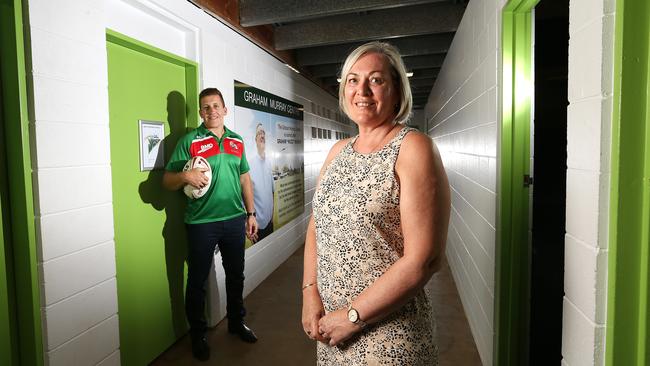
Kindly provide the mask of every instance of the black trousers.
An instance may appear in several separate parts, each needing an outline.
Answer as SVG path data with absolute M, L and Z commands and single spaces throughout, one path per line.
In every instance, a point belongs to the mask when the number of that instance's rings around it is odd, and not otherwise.
M 205 332 L 207 327 L 205 316 L 205 285 L 213 260 L 217 244 L 222 257 L 222 263 L 225 273 L 228 321 L 236 323 L 242 321 L 245 311 L 243 304 L 244 270 L 245 240 L 245 224 L 246 216 L 241 216 L 236 218 L 227 220 L 201 224 L 186 224 L 188 240 L 188 275 L 186 289 L 185 308 L 191 334 L 197 335 Z
M 258 230 L 257 237 L 257 241 L 260 241 L 272 233 L 273 233 L 273 221 L 271 220 L 267 225 L 265 228 L 261 229 Z

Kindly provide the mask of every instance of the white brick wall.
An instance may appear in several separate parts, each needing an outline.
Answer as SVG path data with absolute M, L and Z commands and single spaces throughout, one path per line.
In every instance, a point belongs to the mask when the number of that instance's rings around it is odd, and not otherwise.
M 491 365 L 493 354 L 494 280 L 495 250 L 497 155 L 498 71 L 500 52 L 501 17 L 500 13 L 505 0 L 470 1 L 425 109 L 428 132 L 441 150 L 452 189 L 452 213 L 446 253 L 483 365 Z
M 28 14 L 31 71 L 29 75 L 33 103 L 30 107 L 35 194 L 36 227 L 38 243 L 38 263 L 41 276 L 42 309 L 46 365 L 118 365 L 120 361 L 111 182 L 107 71 L 105 31 L 109 28 L 199 63 L 201 86 L 215 86 L 222 89 L 228 107 L 233 110 L 233 78 L 305 105 L 305 214 L 277 231 L 263 245 L 257 245 L 247 252 L 246 294 L 253 289 L 296 249 L 302 244 L 316 178 L 327 151 L 335 140 L 311 140 L 311 126 L 353 133 L 350 124 L 335 121 L 337 103 L 335 99 L 287 68 L 274 58 L 188 2 L 175 0 L 28 0 Z M 219 264 L 211 282 L 218 282 L 219 290 L 212 293 L 212 322 L 218 321 L 226 311 L 222 270 Z M 226 124 L 232 127 L 231 115 Z
M 604 365 L 607 261 L 607 230 L 608 224 L 610 131 L 612 107 L 614 0 L 572 0 L 570 4 L 568 106 L 568 124 L 566 218 L 564 301 L 562 354 L 564 365 Z

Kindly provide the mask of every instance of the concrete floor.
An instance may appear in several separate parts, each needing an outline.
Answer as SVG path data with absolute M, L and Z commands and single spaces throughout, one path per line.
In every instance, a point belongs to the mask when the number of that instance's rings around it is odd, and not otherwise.
M 184 337 L 171 347 L 151 364 L 155 366 L 188 365 L 225 365 L 229 366 L 248 365 L 282 366 L 293 365 L 316 365 L 315 344 L 304 335 L 301 325 L 301 304 L 302 248 L 300 248 L 248 296 L 245 301 L 248 313 L 246 321 L 259 337 L 259 341 L 254 344 L 248 344 L 241 341 L 235 336 L 228 334 L 226 320 L 220 323 L 208 332 L 208 340 L 211 346 L 211 357 L 209 361 L 201 362 L 194 360 L 191 354 L 189 337 Z M 438 342 L 440 353 L 440 366 L 467 366 L 482 365 L 449 268 L 445 261 L 442 270 L 436 274 L 427 286 L 430 291 L 438 325 Z

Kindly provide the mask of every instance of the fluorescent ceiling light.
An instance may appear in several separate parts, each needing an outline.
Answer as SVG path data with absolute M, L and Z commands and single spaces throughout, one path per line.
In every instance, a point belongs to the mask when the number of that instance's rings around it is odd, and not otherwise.
M 300 71 L 288 64 L 285 64 L 288 68 L 297 73 L 300 74 Z

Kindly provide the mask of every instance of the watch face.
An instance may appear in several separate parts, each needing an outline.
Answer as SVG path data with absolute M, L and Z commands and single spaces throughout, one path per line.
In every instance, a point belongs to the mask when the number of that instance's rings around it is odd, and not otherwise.
M 350 322 L 356 323 L 358 319 L 358 312 L 354 309 L 350 309 L 348 312 L 348 318 Z

